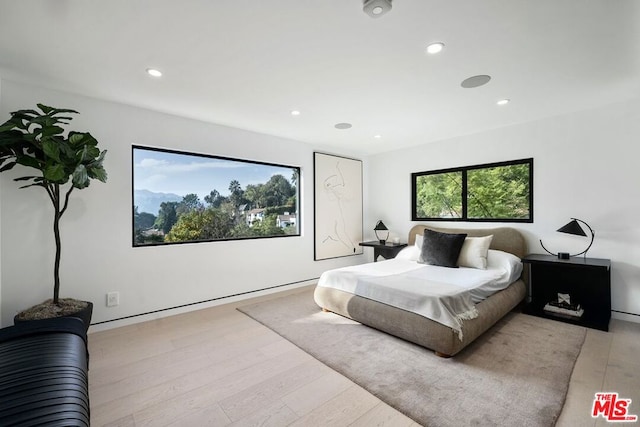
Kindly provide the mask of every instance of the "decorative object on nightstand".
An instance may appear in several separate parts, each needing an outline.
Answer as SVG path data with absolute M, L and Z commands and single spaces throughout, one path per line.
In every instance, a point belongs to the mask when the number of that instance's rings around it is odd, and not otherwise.
M 543 245 L 542 240 L 539 241 L 543 249 L 548 253 L 556 256 L 560 259 L 567 259 L 583 254 L 586 259 L 586 254 L 592 245 L 594 240 L 595 234 L 593 230 L 585 221 L 575 218 L 571 218 L 572 220 L 568 223 L 556 231 L 574 235 L 587 237 L 587 235 L 583 229 L 578 222 L 579 221 L 586 225 L 589 230 L 591 234 L 591 240 L 587 248 L 583 251 L 575 254 L 571 254 L 566 252 L 559 252 L 555 254 L 551 252 Z
M 359 243 L 360 246 L 367 247 L 374 247 L 374 262 L 377 262 L 378 257 L 381 256 L 385 259 L 390 259 L 394 258 L 401 250 L 407 246 L 407 243 L 386 243 L 388 242 L 381 243 L 378 241 L 368 241 Z
M 580 325 L 600 330 L 607 331 L 611 315 L 611 263 L 610 259 L 588 258 L 579 258 L 561 259 L 554 255 L 538 254 L 530 254 L 523 258 L 522 262 L 529 267 L 528 277 L 529 293 L 524 312 L 528 314 Z
M 374 229 L 375 234 L 378 239 L 380 244 L 384 245 L 389 236 L 389 231 L 385 224 L 380 220 L 379 220 L 376 225 Z M 386 231 L 387 233 L 385 238 L 383 239 L 382 240 L 378 234 L 378 231 Z

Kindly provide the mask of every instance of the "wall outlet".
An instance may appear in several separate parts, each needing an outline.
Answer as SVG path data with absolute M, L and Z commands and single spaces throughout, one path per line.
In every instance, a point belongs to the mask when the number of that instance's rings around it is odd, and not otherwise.
M 108 293 L 107 294 L 107 299 L 106 303 L 107 307 L 119 306 L 119 292 L 110 292 Z

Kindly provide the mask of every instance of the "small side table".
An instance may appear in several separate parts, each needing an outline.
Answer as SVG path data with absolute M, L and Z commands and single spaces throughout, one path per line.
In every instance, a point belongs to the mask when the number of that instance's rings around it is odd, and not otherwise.
M 377 261 L 378 256 L 381 256 L 385 259 L 391 259 L 395 257 L 404 247 L 408 246 L 407 243 L 393 243 L 387 242 L 383 244 L 376 240 L 377 241 L 371 241 L 363 242 L 359 243 L 360 246 L 367 247 L 374 247 L 374 262 L 378 262 Z
M 529 264 L 529 271 L 530 301 L 524 306 L 524 313 L 580 325 L 600 330 L 607 331 L 611 315 L 611 261 L 607 259 L 576 257 L 568 259 L 559 259 L 554 256 L 543 254 L 530 254 L 522 259 L 523 264 Z M 551 301 L 558 301 L 558 293 L 569 294 L 571 302 L 579 303 L 584 311 L 583 315 L 578 317 L 550 312 L 545 310 L 545 305 Z

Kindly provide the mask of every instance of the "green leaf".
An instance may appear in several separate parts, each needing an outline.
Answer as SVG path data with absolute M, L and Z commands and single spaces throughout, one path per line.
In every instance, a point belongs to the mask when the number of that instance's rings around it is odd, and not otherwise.
M 46 114 L 48 114 L 54 110 L 54 108 L 47 106 L 43 104 L 38 103 L 37 106 L 40 110 Z
M 27 188 L 35 186 L 46 187 L 43 183 L 31 183 L 33 184 L 25 185 L 18 188 L 22 189 Z
M 10 170 L 18 163 L 14 161 L 6 164 L 0 168 L 0 173 L 5 171 Z
M 84 143 L 85 135 L 84 133 L 74 132 L 70 132 L 69 135 L 68 139 L 69 143 L 73 146 L 81 145 Z
M 21 165 L 34 168 L 39 169 L 41 168 L 41 164 L 36 158 L 29 156 L 23 155 L 21 155 L 16 157 L 16 162 Z
M 87 168 L 88 175 L 92 178 L 98 179 L 100 181 L 104 183 L 107 181 L 107 173 L 105 169 L 104 169 L 102 165 L 95 166 L 89 165 Z
M 64 167 L 60 164 L 53 164 L 46 167 L 43 172 L 44 178 L 49 181 L 60 183 L 66 182 L 68 177 L 65 172 Z
M 42 131 L 42 136 L 45 137 L 53 136 L 62 134 L 64 131 L 64 129 L 58 126 L 48 126 L 43 128 L 42 127 L 41 133 Z
M 43 150 L 45 155 L 59 162 L 61 161 L 60 158 L 60 151 L 57 143 L 51 139 L 47 139 L 42 142 L 42 144 Z
M 78 114 L 78 112 L 74 110 L 70 109 L 60 109 L 47 106 L 43 104 L 37 104 L 38 108 L 44 112 L 46 114 L 48 114 L 53 115 L 63 113 L 71 113 Z
M 89 178 L 87 172 L 87 170 L 84 165 L 78 165 L 74 171 L 72 181 L 74 187 L 81 189 L 87 187 L 89 184 Z

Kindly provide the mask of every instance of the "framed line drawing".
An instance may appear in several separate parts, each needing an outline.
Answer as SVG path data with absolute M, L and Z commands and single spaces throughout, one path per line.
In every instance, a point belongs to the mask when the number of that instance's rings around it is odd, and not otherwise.
M 363 237 L 363 198 L 362 161 L 323 153 L 314 152 L 314 260 L 320 260 L 362 254 L 364 249 L 359 245 Z

